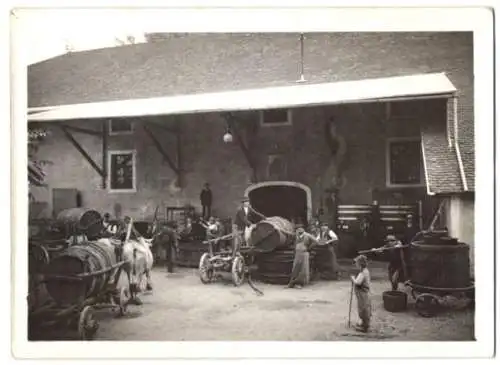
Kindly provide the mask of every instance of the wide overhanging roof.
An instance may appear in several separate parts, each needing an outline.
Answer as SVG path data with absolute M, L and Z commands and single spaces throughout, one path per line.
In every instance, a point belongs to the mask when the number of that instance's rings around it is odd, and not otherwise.
M 189 114 L 198 113 L 256 110 L 303 107 L 339 104 L 364 102 L 385 101 L 416 98 L 450 97 L 457 90 L 444 73 L 434 73 L 405 76 L 316 84 L 300 84 L 288 86 L 199 94 L 171 96 L 77 104 L 28 109 L 28 121 L 59 121 L 75 119 L 110 118 Z

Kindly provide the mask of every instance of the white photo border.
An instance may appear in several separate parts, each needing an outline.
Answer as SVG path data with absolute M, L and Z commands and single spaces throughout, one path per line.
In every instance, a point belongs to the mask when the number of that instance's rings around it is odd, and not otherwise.
M 144 7 L 132 9 L 134 22 L 130 22 L 131 13 L 124 9 L 89 11 L 90 1 L 50 2 L 53 7 L 87 7 L 74 17 L 68 16 L 67 11 L 27 10 L 16 9 L 11 17 L 11 91 L 12 183 L 12 195 L 12 249 L 12 355 L 18 358 L 72 359 L 77 358 L 125 359 L 171 358 L 175 359 L 226 358 L 266 358 L 270 359 L 291 358 L 394 358 L 491 357 L 494 349 L 494 231 L 493 197 L 494 193 L 493 82 L 493 15 L 490 9 L 482 8 L 474 1 L 454 2 L 450 5 L 469 6 L 469 8 L 438 8 L 447 1 L 426 1 L 411 6 L 429 6 L 433 8 L 374 8 L 369 1 L 361 2 L 351 1 L 340 4 L 351 8 L 326 8 L 331 2 L 322 1 L 323 8 L 306 7 L 315 1 L 287 1 L 288 7 L 294 4 L 300 8 L 230 8 L 234 2 L 220 1 L 227 8 L 209 9 L 186 9 L 187 6 L 209 6 L 208 1 L 182 1 L 180 9 L 147 9 L 148 2 L 112 2 L 100 0 L 99 5 L 113 7 L 131 5 Z M 27 342 L 27 220 L 26 147 L 26 132 L 27 78 L 24 60 L 26 32 L 36 31 L 42 19 L 45 23 L 62 30 L 70 25 L 82 27 L 87 32 L 97 32 L 104 27 L 111 27 L 149 31 L 217 31 L 222 32 L 244 30 L 249 32 L 270 31 L 292 31 L 296 32 L 319 31 L 474 31 L 474 101 L 476 168 L 475 258 L 480 264 L 476 266 L 476 303 L 475 320 L 476 342 L 364 342 L 361 348 L 358 342 L 265 342 L 257 344 L 246 342 Z M 246 6 L 269 5 L 269 2 L 247 1 Z M 26 1 L 18 5 L 42 7 L 37 1 Z M 169 2 L 163 1 L 148 5 L 166 6 Z M 371 7 L 364 9 L 353 7 L 356 3 Z M 392 1 L 387 3 L 394 6 L 402 2 Z M 495 2 L 487 2 L 491 8 Z

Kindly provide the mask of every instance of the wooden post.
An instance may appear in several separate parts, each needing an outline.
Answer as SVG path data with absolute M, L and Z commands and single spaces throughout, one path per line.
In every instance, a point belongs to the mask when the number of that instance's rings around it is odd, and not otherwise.
M 109 133 L 108 122 L 109 121 L 105 120 L 102 125 L 102 173 L 103 171 L 102 178 L 102 188 L 105 189 L 107 188 L 108 168 L 108 141 Z
M 181 121 L 177 119 L 176 124 L 176 131 L 177 129 L 176 138 L 176 143 L 177 151 L 176 155 L 177 159 L 177 169 L 178 186 L 183 189 L 185 183 L 184 178 L 183 166 L 182 153 L 182 146 L 181 125 Z

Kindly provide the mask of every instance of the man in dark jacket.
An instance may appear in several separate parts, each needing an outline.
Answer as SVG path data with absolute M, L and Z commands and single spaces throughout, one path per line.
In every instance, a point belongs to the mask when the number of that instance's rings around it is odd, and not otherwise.
M 251 207 L 249 199 L 246 197 L 242 199 L 242 205 L 237 211 L 234 223 L 237 227 L 239 231 L 245 232 L 251 225 L 256 223 L 263 219 L 267 218 L 266 217 Z
M 176 226 L 176 222 L 167 222 L 167 224 L 162 227 L 160 232 L 156 236 L 155 234 L 153 245 L 161 245 L 165 251 L 165 256 L 167 269 L 168 273 L 173 273 L 174 267 L 174 253 L 178 246 L 177 234 L 175 230 Z
M 211 215 L 212 197 L 212 192 L 208 183 L 205 183 L 204 187 L 201 192 L 200 195 L 200 199 L 202 207 L 202 215 L 203 219 L 207 220 Z
M 379 248 L 372 250 L 376 252 L 381 251 L 387 248 L 393 248 L 390 250 L 388 250 L 388 256 L 389 260 L 388 271 L 389 281 L 390 281 L 392 290 L 394 291 L 398 290 L 399 282 L 404 282 L 406 279 L 404 275 L 403 262 L 400 250 L 404 247 L 401 241 L 396 238 L 392 233 L 386 237 L 385 241 L 385 245 Z M 395 248 L 401 248 L 399 249 L 393 249 Z

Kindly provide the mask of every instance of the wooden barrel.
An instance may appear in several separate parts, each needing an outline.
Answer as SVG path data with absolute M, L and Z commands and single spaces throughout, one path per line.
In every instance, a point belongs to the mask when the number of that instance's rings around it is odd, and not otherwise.
M 92 297 L 100 293 L 105 287 L 111 279 L 112 271 L 94 276 L 90 276 L 82 281 L 71 281 L 50 279 L 50 275 L 67 276 L 73 276 L 77 274 L 96 272 L 100 270 L 106 269 L 117 263 L 114 247 L 110 242 L 95 241 L 97 242 L 86 242 L 82 244 L 69 247 L 51 260 L 45 269 L 45 273 L 48 279 L 46 284 L 47 290 L 51 297 L 59 304 L 65 305 L 78 303 L 87 298 Z
M 58 215 L 56 219 L 58 225 L 63 226 L 66 230 L 66 234 L 84 233 L 89 237 L 97 237 L 102 230 L 102 218 L 99 212 L 85 208 L 72 208 L 61 211 Z
M 196 268 L 199 266 L 200 259 L 203 254 L 208 251 L 208 245 L 202 243 L 202 240 L 191 240 L 187 241 L 180 241 L 178 245 L 179 245 L 179 250 L 178 254 L 175 259 L 175 263 L 179 266 L 185 267 Z
M 282 285 L 287 284 L 290 279 L 290 276 L 292 272 L 294 257 L 294 250 L 289 248 L 285 249 L 280 249 L 267 253 L 262 253 L 256 256 L 256 261 L 257 267 L 256 278 L 264 282 Z M 309 255 L 310 268 L 313 268 L 312 264 L 315 258 L 315 252 L 313 251 Z
M 416 241 L 411 244 L 410 256 L 411 268 L 411 279 L 412 283 L 423 286 L 437 288 L 465 288 L 471 285 L 470 274 L 469 247 L 467 244 L 461 243 L 454 245 L 445 245 L 427 244 L 423 241 Z
M 283 248 L 292 246 L 295 234 L 293 224 L 289 221 L 281 217 L 269 217 L 256 224 L 250 235 L 250 245 L 254 247 L 256 252 L 271 252 L 278 248 Z

